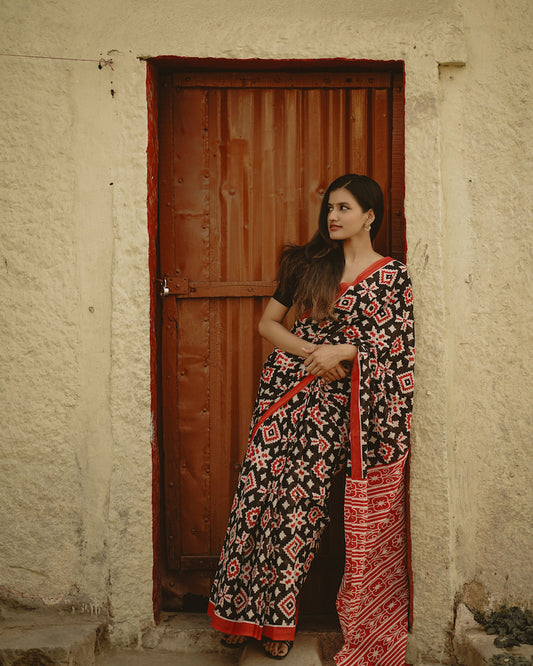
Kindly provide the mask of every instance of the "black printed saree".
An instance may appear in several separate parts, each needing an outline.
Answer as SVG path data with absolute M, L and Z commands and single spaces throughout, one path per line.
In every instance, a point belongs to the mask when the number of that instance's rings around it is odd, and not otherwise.
M 336 319 L 318 322 L 305 317 L 295 322 L 292 333 L 314 344 L 354 344 L 358 352 L 349 377 L 330 383 L 308 374 L 301 358 L 275 348 L 265 362 L 251 425 L 249 442 L 242 468 L 208 609 L 214 627 L 224 632 L 274 640 L 293 640 L 297 617 L 297 597 L 319 545 L 321 535 L 328 522 L 327 503 L 334 475 L 348 464 L 345 498 L 346 564 L 337 604 L 345 644 L 335 659 L 339 666 L 399 666 L 404 664 L 409 602 L 405 497 L 405 466 L 408 457 L 413 385 L 414 339 L 411 284 L 405 266 L 397 260 L 382 258 L 349 284 L 343 284 L 335 305 Z

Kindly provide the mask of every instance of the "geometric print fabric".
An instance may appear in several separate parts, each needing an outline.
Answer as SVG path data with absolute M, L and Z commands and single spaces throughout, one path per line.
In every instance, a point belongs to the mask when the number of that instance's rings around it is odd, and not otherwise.
M 210 610 L 212 617 L 228 620 L 240 626 L 240 632 L 233 627 L 232 632 L 258 637 L 292 638 L 296 623 L 297 597 L 319 545 L 321 534 L 329 521 L 326 504 L 334 475 L 344 467 L 348 443 L 346 404 L 339 404 L 325 395 L 328 390 L 325 384 L 319 391 L 304 387 L 286 405 L 260 424 L 251 440 L 243 463 L 218 570 L 212 590 Z M 308 411 L 311 395 L 333 404 L 331 418 L 327 422 L 316 414 L 303 419 L 303 414 Z

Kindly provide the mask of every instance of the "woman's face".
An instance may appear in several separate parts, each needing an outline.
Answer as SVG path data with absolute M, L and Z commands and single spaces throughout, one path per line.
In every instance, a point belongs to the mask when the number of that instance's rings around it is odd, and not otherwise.
M 359 235 L 369 234 L 369 231 L 364 229 L 365 222 L 372 222 L 374 216 L 372 210 L 365 212 L 352 194 L 347 189 L 341 188 L 330 193 L 328 207 L 328 227 L 329 235 L 332 240 L 343 241 Z

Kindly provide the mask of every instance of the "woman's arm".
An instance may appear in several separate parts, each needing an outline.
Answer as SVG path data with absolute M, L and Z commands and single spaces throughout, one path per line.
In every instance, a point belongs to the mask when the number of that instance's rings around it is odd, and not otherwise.
M 341 361 L 351 361 L 355 358 L 356 348 L 351 345 L 314 345 L 289 332 L 281 323 L 289 309 L 274 299 L 270 299 L 259 322 L 258 328 L 259 334 L 280 349 L 307 359 L 305 363 L 310 373 L 322 377 L 328 381 L 332 381 L 343 378 L 347 375 L 347 369 L 341 365 Z
M 299 356 L 306 359 L 316 346 L 289 332 L 281 323 L 289 309 L 276 300 L 271 298 L 267 305 L 259 322 L 258 327 L 259 334 L 275 346 L 285 351 Z

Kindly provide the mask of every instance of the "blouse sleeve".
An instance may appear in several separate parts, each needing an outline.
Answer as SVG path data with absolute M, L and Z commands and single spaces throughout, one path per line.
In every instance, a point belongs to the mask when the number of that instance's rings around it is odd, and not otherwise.
M 294 302 L 294 296 L 296 292 L 297 282 L 293 275 L 290 278 L 283 282 L 280 282 L 273 296 L 274 299 L 286 307 L 290 309 Z

